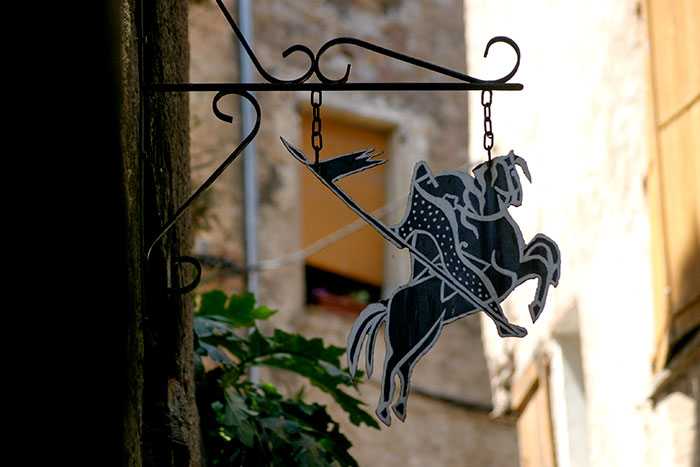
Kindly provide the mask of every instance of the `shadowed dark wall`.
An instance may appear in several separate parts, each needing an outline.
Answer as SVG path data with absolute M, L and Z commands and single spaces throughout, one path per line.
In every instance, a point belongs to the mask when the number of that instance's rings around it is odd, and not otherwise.
M 49 360 L 57 371 L 40 386 L 46 403 L 50 401 L 48 436 L 41 429 L 31 437 L 56 441 L 57 450 L 46 450 L 52 459 L 66 460 L 68 465 L 188 466 L 199 464 L 199 432 L 194 397 L 192 345 L 193 341 L 191 295 L 179 296 L 167 293 L 166 288 L 187 282 L 187 274 L 169 266 L 173 258 L 189 251 L 189 219 L 180 220 L 155 249 L 152 269 L 146 263 L 146 251 L 151 241 L 189 194 L 188 97 L 150 93 L 139 83 L 140 72 L 148 82 L 185 82 L 188 78 L 187 1 L 125 0 L 121 2 L 85 2 L 77 12 L 61 11 L 60 27 L 43 46 L 42 72 L 56 80 L 50 100 L 50 123 L 39 144 L 55 149 L 42 153 L 48 164 L 39 169 L 58 186 L 45 199 L 44 211 L 58 218 L 45 233 L 59 246 L 50 253 L 57 291 L 41 293 L 58 301 L 60 308 L 49 310 L 60 325 L 61 353 L 49 352 Z M 139 39 L 142 23 L 149 40 Z M 145 44 L 144 55 L 139 54 L 139 44 Z M 53 163 L 61 167 L 61 176 L 54 170 Z

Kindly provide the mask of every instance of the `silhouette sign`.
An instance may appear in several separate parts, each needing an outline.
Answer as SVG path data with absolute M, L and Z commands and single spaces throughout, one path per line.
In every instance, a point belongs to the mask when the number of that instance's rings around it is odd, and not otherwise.
M 533 324 L 543 312 L 549 286 L 557 286 L 560 274 L 560 252 L 555 242 L 540 232 L 527 244 L 518 226 L 508 212 L 510 206 L 521 206 L 522 190 L 517 166 L 531 182 L 529 169 L 524 159 L 511 152 L 474 167 L 473 176 L 459 171 L 446 171 L 434 175 L 424 161 L 418 162 L 414 168 L 406 213 L 399 224 L 389 226 L 369 214 L 335 184 L 339 179 L 387 162 L 375 158 L 374 149 L 359 151 L 316 162 L 308 160 L 303 153 L 282 139 L 283 143 L 292 155 L 313 172 L 324 185 L 396 247 L 409 249 L 413 269 L 409 281 L 391 293 L 389 298 L 367 306 L 356 319 L 348 338 L 347 355 L 350 372 L 354 377 L 365 341 L 366 369 L 369 377 L 373 369 L 374 344 L 381 325 L 385 324 L 386 351 L 380 398 L 376 411 L 378 418 L 387 425 L 392 424 L 388 408 L 394 400 L 397 375 L 399 381 L 398 398 L 391 408 L 401 421 L 405 420 L 411 373 L 416 363 L 436 343 L 443 325 L 482 310 L 492 319 L 500 337 L 524 337 L 527 329 L 509 322 L 499 305 L 517 286 L 530 279 L 538 279 L 535 297 L 528 307 Z

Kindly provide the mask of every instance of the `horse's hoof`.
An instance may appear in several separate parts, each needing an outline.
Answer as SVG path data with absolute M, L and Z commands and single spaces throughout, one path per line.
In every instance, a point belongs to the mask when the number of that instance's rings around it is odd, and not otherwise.
M 398 419 L 404 422 L 406 417 L 406 404 L 403 402 L 397 402 L 392 408 L 394 412 Z
M 388 407 L 385 407 L 381 409 L 377 407 L 376 414 L 380 421 L 382 421 L 385 425 L 390 426 L 391 424 L 391 418 L 389 412 Z
M 509 324 L 509 326 L 502 325 L 498 325 L 497 329 L 500 337 L 523 337 L 527 335 L 527 330 L 523 327 L 517 325 Z
M 538 302 L 534 302 L 529 305 L 529 310 L 531 318 L 533 323 L 538 319 L 541 314 L 543 310 L 543 305 Z
M 557 267 L 552 276 L 552 278 L 551 282 L 554 287 L 558 287 L 557 286 L 559 282 L 560 274 L 560 268 Z

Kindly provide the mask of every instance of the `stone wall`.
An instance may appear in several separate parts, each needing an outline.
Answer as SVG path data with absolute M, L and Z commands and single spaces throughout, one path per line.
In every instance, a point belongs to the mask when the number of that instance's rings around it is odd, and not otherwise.
M 521 286 L 507 301 L 504 309 L 513 322 L 527 326 L 530 334 L 523 340 L 502 340 L 494 333 L 492 323 L 484 319 L 485 346 L 497 411 L 506 412 L 511 402 L 509 386 L 524 372 L 536 353 L 553 354 L 561 332 L 572 332 L 580 337 L 585 393 L 585 419 L 579 421 L 587 428 L 589 444 L 586 448 L 589 465 L 691 465 L 697 436 L 698 404 L 697 378 L 691 370 L 679 379 L 684 391 L 671 391 L 654 405 L 650 399 L 654 380 L 650 367 L 654 350 L 649 221 L 646 182 L 648 159 L 646 60 L 649 46 L 644 7 L 640 2 L 492 2 L 466 0 L 468 71 L 478 75 L 506 70 L 514 57 L 506 54 L 497 61 L 485 60 L 477 45 L 497 34 L 507 34 L 520 45 L 523 60 L 515 81 L 525 84 L 523 92 L 495 94 L 492 110 L 497 155 L 513 150 L 528 161 L 534 183 L 525 185 L 523 207 L 510 210 L 522 228 L 526 242 L 539 231 L 558 242 L 562 255 L 562 276 L 558 288 L 550 290 L 547 307 L 537 323 L 531 325 L 527 307 L 533 296 L 535 284 Z M 470 121 L 472 151 L 478 150 L 481 121 Z M 481 109 L 478 100 L 470 101 L 471 116 Z M 573 460 L 559 457 L 560 465 L 572 465 Z M 562 376 L 552 366 L 552 382 Z

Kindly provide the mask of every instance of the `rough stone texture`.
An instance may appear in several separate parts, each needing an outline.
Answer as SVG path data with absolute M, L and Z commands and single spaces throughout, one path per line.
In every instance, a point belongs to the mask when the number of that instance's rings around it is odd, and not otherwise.
M 175 2 L 145 2 L 141 11 L 135 2 L 122 2 L 122 131 L 121 135 L 128 221 L 129 255 L 130 306 L 121 312 L 129 315 L 128 343 L 129 369 L 127 377 L 129 400 L 125 411 L 126 465 L 162 465 L 185 466 L 199 465 L 199 424 L 194 400 L 193 325 L 191 296 L 168 293 L 167 287 L 179 287 L 189 282 L 189 274 L 174 266 L 174 259 L 191 249 L 189 216 L 183 216 L 153 249 L 151 261 L 146 263 L 147 249 L 189 194 L 189 145 L 188 120 L 189 104 L 187 95 L 171 93 L 149 93 L 140 85 L 139 66 L 143 69 L 143 83 L 188 82 L 187 2 Z M 142 57 L 138 54 L 140 13 L 143 13 L 144 48 Z
M 127 232 L 126 237 L 129 241 L 128 276 L 131 280 L 130 295 L 131 312 L 129 314 L 127 353 L 132 357 L 127 371 L 125 388 L 127 392 L 124 417 L 124 434 L 125 464 L 131 466 L 141 466 L 141 460 L 143 368 L 141 364 L 143 357 L 143 336 L 140 325 L 143 315 L 144 292 L 142 287 L 144 267 L 141 248 L 144 242 L 143 226 L 138 222 L 127 222 Z M 134 2 L 122 2 L 121 11 L 122 16 L 121 27 L 123 28 L 120 54 L 122 91 L 120 105 L 121 149 L 123 156 L 127 217 L 131 219 L 141 219 L 143 215 L 141 189 L 142 172 L 140 162 L 139 127 L 139 91 L 138 50 L 135 27 L 136 23 Z
M 521 93 L 496 93 L 492 110 L 496 155 L 512 149 L 528 161 L 534 184 L 525 186 L 523 208 L 510 209 L 522 228 L 526 241 L 539 231 L 558 241 L 562 254 L 562 277 L 558 288 L 550 291 L 547 307 L 535 326 L 530 324 L 527 307 L 534 293 L 534 284 L 521 287 L 506 302 L 505 310 L 512 321 L 528 327 L 530 334 L 523 340 L 498 338 L 491 322 L 483 318 L 485 343 L 496 409 L 505 412 L 510 402 L 509 384 L 523 372 L 536 351 L 550 352 L 555 334 L 568 313 L 576 312 L 581 341 L 591 465 L 691 465 L 691 445 L 697 441 L 697 392 L 672 393 L 655 407 L 645 401 L 650 397 L 653 318 L 652 309 L 648 206 L 644 187 L 647 166 L 646 99 L 647 79 L 645 65 L 648 44 L 644 14 L 639 2 L 528 2 L 522 4 L 465 0 L 469 72 L 481 76 L 509 69 L 513 53 L 484 58 L 479 46 L 495 35 L 507 34 L 519 44 L 522 54 L 521 68 L 514 80 L 526 86 Z M 475 118 L 470 123 L 472 154 L 481 145 L 481 122 Z M 470 115 L 480 115 L 481 105 L 476 98 L 470 101 Z
M 354 445 L 352 453 L 363 465 L 514 465 L 517 451 L 514 427 L 507 421 L 494 422 L 487 413 L 491 397 L 477 316 L 447 325 L 435 347 L 423 358 L 414 371 L 407 421 L 379 431 L 351 426 L 343 414 L 337 416 Z M 326 41 L 339 36 L 352 36 L 459 71 L 465 71 L 464 26 L 461 1 L 400 2 L 396 1 L 264 1 L 253 1 L 254 29 L 253 50 L 268 73 L 285 80 L 303 75 L 309 66 L 307 58 L 298 52 L 282 59 L 282 52 L 293 44 L 303 44 L 315 51 Z M 463 93 L 359 93 L 324 93 L 322 115 L 345 115 L 390 130 L 388 175 L 385 196 L 386 202 L 406 196 L 415 161 L 426 159 L 435 172 L 467 165 L 467 96 Z M 299 148 L 302 140 L 300 112 L 308 105 L 309 93 L 273 93 L 257 93 L 262 110 L 262 125 L 257 140 L 260 195 L 259 229 L 260 259 L 273 260 L 301 248 L 299 165 L 280 144 L 280 135 Z M 344 347 L 354 318 L 305 307 L 303 262 L 296 262 L 261 271 L 259 301 L 280 311 L 268 325 L 324 338 L 324 342 Z M 235 38 L 212 0 L 190 4 L 190 35 L 192 43 L 192 81 L 225 79 L 236 74 Z M 211 212 L 215 228 L 197 235 L 195 252 L 220 255 L 240 265 L 243 261 L 240 161 L 235 162 L 229 174 L 215 184 Z M 350 81 L 443 81 L 447 78 L 348 45 L 330 49 L 323 57 L 321 67 L 326 77 L 340 77 L 351 62 Z M 235 145 L 237 119 L 224 136 L 209 120 L 211 97 L 192 96 L 192 165 L 222 159 Z M 390 247 L 385 252 L 385 294 L 408 279 L 410 271 L 406 252 Z M 364 387 L 361 395 L 371 413 L 377 403 L 379 368 Z M 229 292 L 242 290 L 243 282 L 217 281 Z M 297 380 L 275 380 L 276 385 L 296 390 Z M 377 368 L 383 365 L 383 339 L 378 339 Z M 406 205 L 402 206 L 387 219 L 399 221 Z M 422 395 L 422 391 L 445 398 L 448 402 Z M 226 3 L 232 12 L 236 11 L 235 1 Z

